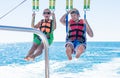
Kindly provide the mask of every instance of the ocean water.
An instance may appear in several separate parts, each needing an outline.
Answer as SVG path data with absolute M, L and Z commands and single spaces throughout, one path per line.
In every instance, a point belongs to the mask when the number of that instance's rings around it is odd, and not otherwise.
M 64 48 L 65 43 L 63 42 L 54 42 L 49 48 L 49 68 L 50 78 L 120 78 L 120 42 L 88 42 L 86 51 L 84 52 L 78 60 L 74 59 L 75 55 L 73 55 L 73 59 L 72 61 L 68 61 L 65 51 L 65 46 Z M 2 44 L 0 44 L 0 78 L 45 78 L 45 69 L 44 52 L 32 62 L 27 62 L 23 60 L 29 49 L 31 48 L 32 44 L 31 42 L 27 42 L 23 43 L 22 42 L 20 43 L 12 43 L 6 44 L 8 43 Z

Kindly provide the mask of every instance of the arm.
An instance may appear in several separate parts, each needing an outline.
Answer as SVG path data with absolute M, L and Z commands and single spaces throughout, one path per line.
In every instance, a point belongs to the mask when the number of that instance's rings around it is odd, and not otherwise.
M 35 11 L 32 15 L 31 27 L 34 28 L 35 18 Z
M 39 28 L 41 25 L 41 21 L 37 23 L 34 27 L 35 28 Z
M 92 37 L 93 37 L 93 32 L 86 19 L 84 20 L 86 25 L 86 30 L 89 36 Z
M 35 11 L 32 15 L 32 19 L 31 26 L 33 28 L 39 28 L 41 23 L 42 22 L 38 22 L 38 24 L 34 25 L 35 21 Z
M 60 21 L 65 27 L 66 23 L 66 17 L 67 13 L 65 13 L 60 19 Z
M 54 23 L 53 30 L 57 29 L 56 28 L 56 18 L 54 13 L 52 13 L 53 21 Z
M 66 13 L 60 18 L 60 22 L 65 26 L 66 26 L 66 15 L 72 12 L 72 10 L 68 10 L 70 11 L 66 11 L 68 12 Z

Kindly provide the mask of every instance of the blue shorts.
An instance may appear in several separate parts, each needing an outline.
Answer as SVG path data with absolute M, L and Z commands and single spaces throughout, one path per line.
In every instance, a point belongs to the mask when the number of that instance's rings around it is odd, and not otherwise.
M 86 49 L 86 42 L 82 43 L 80 41 L 76 40 L 72 41 L 69 41 L 65 43 L 67 44 L 65 45 L 70 44 L 74 47 L 73 53 L 75 54 L 77 50 L 77 48 L 81 45 L 83 45 Z

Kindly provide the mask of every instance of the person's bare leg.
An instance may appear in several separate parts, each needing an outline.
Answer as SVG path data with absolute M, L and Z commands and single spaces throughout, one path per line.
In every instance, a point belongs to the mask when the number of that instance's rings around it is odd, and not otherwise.
M 76 58 L 79 58 L 81 54 L 85 51 L 85 46 L 83 45 L 79 45 L 81 46 L 78 46 L 76 54 Z
M 72 54 L 73 48 L 72 44 L 69 44 L 69 42 L 66 46 L 66 53 L 69 60 L 72 60 Z
M 33 55 L 38 46 L 37 44 L 33 43 L 33 44 L 26 57 L 25 58 L 26 60 L 30 60 L 28 58 L 32 55 Z
M 31 59 L 34 60 L 34 58 L 42 54 L 43 48 L 44 50 L 44 45 L 42 44 L 38 46 L 36 51 L 37 52 L 30 56 Z

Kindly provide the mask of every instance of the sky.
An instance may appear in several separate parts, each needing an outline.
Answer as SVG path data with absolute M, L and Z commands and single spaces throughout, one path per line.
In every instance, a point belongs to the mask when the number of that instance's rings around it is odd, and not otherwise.
M 120 34 L 119 36 L 120 30 L 120 11 L 119 6 L 120 8 L 119 2 L 120 4 L 120 0 L 91 0 L 90 9 L 91 10 L 87 11 L 87 18 L 88 22 L 94 33 L 94 37 L 92 38 L 87 35 L 87 41 L 120 41 Z M 12 26 L 21 27 L 29 27 L 30 29 L 32 15 L 33 11 L 32 10 L 32 0 L 27 0 L 21 5 L 10 13 L 1 19 L 0 20 L 0 25 Z M 60 20 L 61 16 L 66 13 L 65 7 L 66 5 L 66 0 L 56 0 L 55 12 L 57 24 L 57 28 L 54 32 L 54 41 L 65 41 L 66 32 L 65 30 L 65 26 L 62 25 L 59 20 Z M 12 31 L 0 30 L 0 42 L 22 42 L 26 41 L 28 42 L 33 40 L 33 36 L 32 33 L 20 32 Z M 24 0 L 1 0 L 0 5 L 0 17 L 1 17 L 16 6 Z M 36 16 L 35 23 L 39 22 L 39 20 L 43 19 L 42 13 L 44 9 L 49 7 L 49 0 L 39 0 L 39 8 L 40 8 L 38 12 L 36 12 Z M 73 0 L 73 7 L 78 9 L 80 12 L 81 17 L 79 18 L 83 18 L 84 13 L 83 8 L 83 1 L 85 0 Z

